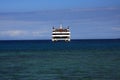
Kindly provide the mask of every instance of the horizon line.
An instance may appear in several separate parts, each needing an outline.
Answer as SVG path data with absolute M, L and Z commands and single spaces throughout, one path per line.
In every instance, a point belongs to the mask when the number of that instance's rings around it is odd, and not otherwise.
M 8 40 L 0 40 L 1 41 L 39 41 L 48 40 L 52 40 L 50 39 L 10 39 Z M 74 40 L 120 40 L 120 38 L 107 38 L 109 39 L 105 38 L 107 39 L 103 38 L 104 39 L 100 38 L 102 39 L 71 39 L 71 41 Z

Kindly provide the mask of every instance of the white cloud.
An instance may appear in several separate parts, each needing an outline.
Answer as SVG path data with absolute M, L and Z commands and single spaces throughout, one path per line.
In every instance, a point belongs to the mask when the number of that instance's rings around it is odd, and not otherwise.
M 32 34 L 34 36 L 45 36 L 47 32 L 48 33 L 50 32 L 45 30 L 44 30 L 42 31 L 33 31 Z
M 19 26 L 18 25 L 20 26 L 25 25 L 23 26 L 35 25 L 39 25 L 48 23 L 49 22 L 41 21 L 26 21 L 14 20 L 0 20 L 0 26 L 11 26 L 9 25 L 15 26 L 13 25 L 17 26 L 15 25 Z
M 116 31 L 120 31 L 120 27 L 112 27 L 112 29 Z
M 115 7 L 106 7 L 104 8 L 79 8 L 71 9 L 71 11 L 99 11 L 103 10 L 110 11 L 115 10 L 119 10 L 119 8 Z
M 27 36 L 44 36 L 50 32 L 46 30 L 36 31 L 37 30 L 33 31 L 17 30 L 10 30 L 8 31 L 0 31 L 0 36 L 5 36 L 16 37 L 20 36 L 18 37 Z
M 10 30 L 8 31 L 0 31 L 0 35 L 7 36 L 17 36 L 24 35 L 28 33 L 27 31 L 17 30 Z

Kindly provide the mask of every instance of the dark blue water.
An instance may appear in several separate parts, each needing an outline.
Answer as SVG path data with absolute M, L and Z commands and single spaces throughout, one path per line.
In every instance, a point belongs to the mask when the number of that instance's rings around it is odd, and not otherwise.
M 0 41 L 0 80 L 120 80 L 120 40 L 116 39 L 117 40 L 73 40 L 70 42 L 52 42 L 49 40 L 40 40 L 22 41 Z

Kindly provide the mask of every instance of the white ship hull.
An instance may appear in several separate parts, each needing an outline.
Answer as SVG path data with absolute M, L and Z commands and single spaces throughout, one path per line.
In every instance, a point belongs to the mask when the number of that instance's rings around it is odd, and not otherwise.
M 59 29 L 55 29 L 53 26 L 52 37 L 52 41 L 59 41 L 63 40 L 66 41 L 70 41 L 70 33 L 69 28 L 62 28 L 62 27 L 61 25 Z

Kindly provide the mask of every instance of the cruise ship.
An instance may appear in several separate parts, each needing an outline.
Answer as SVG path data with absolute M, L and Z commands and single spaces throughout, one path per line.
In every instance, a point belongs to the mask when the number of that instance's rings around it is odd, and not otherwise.
M 65 28 L 61 27 L 63 26 L 61 24 L 59 28 L 57 28 L 53 27 L 52 34 L 52 41 L 60 41 L 61 40 L 66 41 L 70 41 L 70 32 L 69 27 Z

